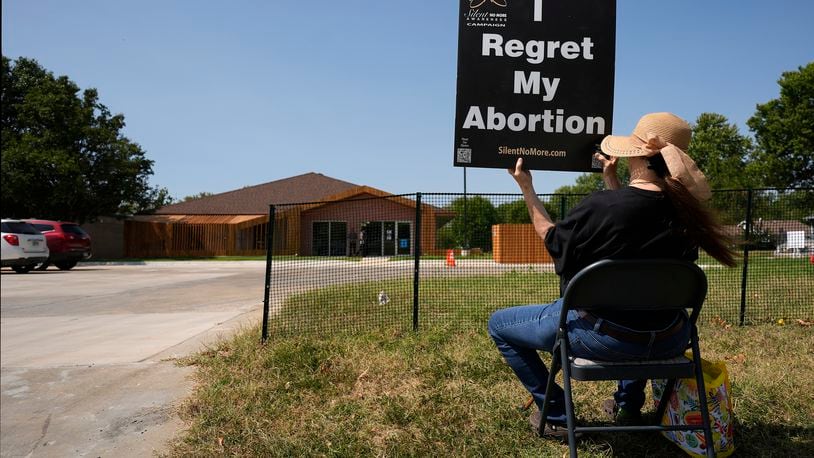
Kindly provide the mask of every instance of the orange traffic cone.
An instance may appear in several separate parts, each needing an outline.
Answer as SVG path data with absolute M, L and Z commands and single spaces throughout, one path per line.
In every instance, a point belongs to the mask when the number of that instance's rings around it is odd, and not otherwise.
M 446 260 L 446 265 L 449 267 L 455 267 L 456 265 L 454 254 L 454 250 L 450 249 L 448 251 L 447 249 Z

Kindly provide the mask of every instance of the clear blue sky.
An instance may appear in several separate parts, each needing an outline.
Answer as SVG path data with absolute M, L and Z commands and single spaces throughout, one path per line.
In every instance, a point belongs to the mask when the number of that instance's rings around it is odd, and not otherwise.
M 392 1 L 169 1 L 141 0 L 132 2 L 7 0 L 2 2 L 2 54 L 13 59 L 22 56 L 34 58 L 57 75 L 67 75 L 82 88 L 96 87 L 105 106 L 127 118 L 126 136 L 140 144 L 155 163 L 152 184 L 167 187 L 175 198 L 204 191 L 217 193 L 312 171 L 396 193 L 462 191 L 462 170 L 452 166 L 457 43 L 457 2 L 436 0 Z M 814 0 L 678 1 L 664 2 L 617 0 L 617 49 L 614 133 L 629 133 L 642 113 L 669 110 L 693 122 L 702 111 L 722 113 L 747 133 L 746 120 L 754 113 L 755 105 L 779 96 L 779 75 L 814 60 Z M 517 192 L 514 183 L 504 170 L 468 169 L 469 192 Z M 535 172 L 537 192 L 545 193 L 574 181 L 578 173 Z

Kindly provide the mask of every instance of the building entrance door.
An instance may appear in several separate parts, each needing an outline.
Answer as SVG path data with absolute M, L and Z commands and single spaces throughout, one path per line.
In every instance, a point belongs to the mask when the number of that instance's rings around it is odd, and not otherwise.
M 394 256 L 396 253 L 396 236 L 395 232 L 396 226 L 395 222 L 389 221 L 383 223 L 383 249 L 382 256 Z
M 363 256 L 385 256 L 408 255 L 411 253 L 411 222 L 385 221 L 370 221 L 362 225 L 363 240 L 362 251 Z

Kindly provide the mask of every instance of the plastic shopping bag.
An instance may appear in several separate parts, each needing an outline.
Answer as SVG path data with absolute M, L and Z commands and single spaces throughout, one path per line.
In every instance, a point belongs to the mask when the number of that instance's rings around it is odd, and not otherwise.
M 728 373 L 724 362 L 710 362 L 702 359 L 702 368 L 706 390 L 716 457 L 727 457 L 735 451 L 733 439 L 734 434 L 733 427 L 734 422 L 730 392 Z M 662 425 L 702 425 L 702 419 L 697 384 L 694 378 L 678 379 L 662 420 Z M 691 456 L 704 458 L 707 446 L 703 431 L 663 431 L 662 434 Z M 666 386 L 667 380 L 652 380 L 654 402 L 657 406 Z M 692 355 L 688 352 L 686 356 L 691 359 Z

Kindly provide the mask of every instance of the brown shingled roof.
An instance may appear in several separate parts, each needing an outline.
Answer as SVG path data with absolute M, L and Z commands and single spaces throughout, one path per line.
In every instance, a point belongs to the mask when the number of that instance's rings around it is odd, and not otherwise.
M 347 191 L 359 186 L 314 172 L 222 193 L 186 202 L 181 202 L 163 207 L 155 212 L 160 215 L 178 214 L 191 215 L 244 215 L 251 214 L 255 215 L 268 214 L 269 204 L 317 202 L 326 197 Z

